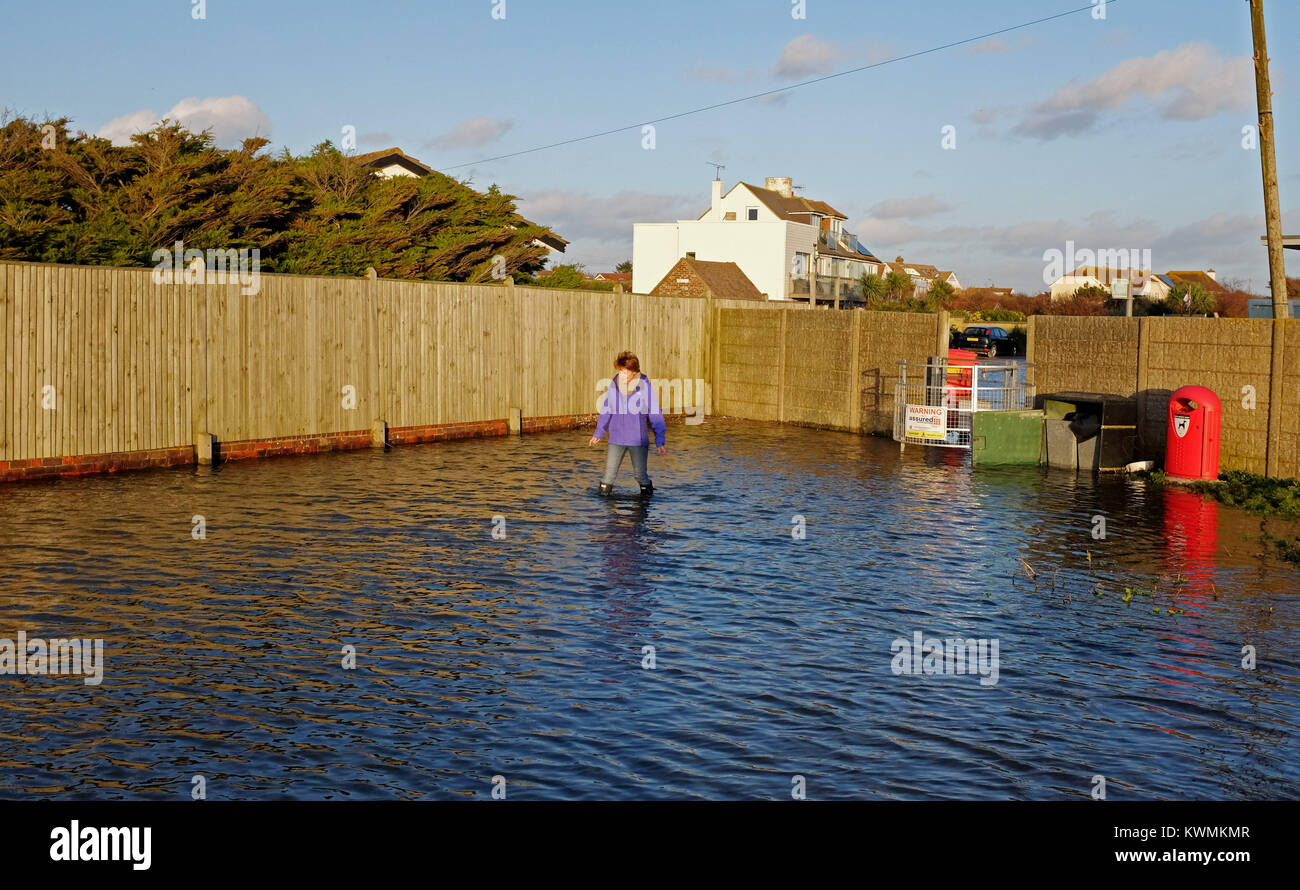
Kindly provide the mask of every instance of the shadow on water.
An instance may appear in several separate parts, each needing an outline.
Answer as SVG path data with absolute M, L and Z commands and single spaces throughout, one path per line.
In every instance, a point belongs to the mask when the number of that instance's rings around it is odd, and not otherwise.
M 70 676 L 0 676 L 0 796 L 166 798 L 188 796 L 193 775 L 206 776 L 209 798 L 487 797 L 493 775 L 506 775 L 512 798 L 783 798 L 799 773 L 813 798 L 1051 798 L 1087 796 L 1093 775 L 1106 775 L 1111 799 L 1295 797 L 1300 788 L 1295 739 L 1300 671 L 1293 647 L 1300 625 L 1296 569 L 1261 553 L 1262 520 L 1178 491 L 1033 468 L 975 468 L 958 451 L 899 449 L 892 441 L 790 427 L 712 419 L 701 427 L 671 427 L 669 456 L 651 455 L 654 497 L 595 495 L 604 455 L 577 432 L 464 442 L 0 487 L 0 636 L 104 639 L 104 681 L 95 687 Z M 894 674 L 893 645 L 914 636 L 997 640 L 999 678 Z M 192 538 L 193 516 L 205 517 L 206 539 Z

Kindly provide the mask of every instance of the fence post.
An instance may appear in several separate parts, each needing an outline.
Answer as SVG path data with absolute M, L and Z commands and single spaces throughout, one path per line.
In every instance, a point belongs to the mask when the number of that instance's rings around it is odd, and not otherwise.
M 1286 345 L 1286 332 L 1288 321 L 1275 311 L 1272 325 L 1270 380 L 1268 406 L 1265 472 L 1268 477 L 1277 477 L 1281 475 L 1281 453 L 1283 418 L 1283 398 L 1285 374 L 1284 360 Z M 1282 305 L 1286 306 L 1284 293 Z M 1278 300 L 1275 295 L 1275 307 Z
M 1151 456 L 1147 439 L 1148 419 L 1148 400 L 1149 376 L 1147 366 L 1149 358 L 1151 323 L 1149 318 L 1139 316 L 1136 380 L 1136 409 L 1138 417 L 1137 445 L 1143 459 Z
M 861 433 L 861 384 L 860 355 L 861 333 L 862 324 L 865 312 L 853 309 L 848 311 L 852 321 L 850 366 L 851 370 L 849 385 L 849 427 L 851 431 L 857 433 Z
M 205 444 L 209 464 L 212 456 L 210 440 L 205 443 L 208 431 L 208 404 L 209 400 L 208 375 L 208 332 L 209 316 L 208 297 L 209 289 L 202 287 L 186 286 L 183 291 L 187 299 L 191 300 L 196 310 L 191 335 L 190 367 L 193 378 L 193 389 L 191 393 L 191 418 L 196 446 L 197 461 L 203 463 Z
M 779 336 L 778 341 L 777 406 L 778 422 L 785 422 L 785 400 L 784 395 L 785 389 L 786 343 L 788 311 L 781 309 L 780 314 Z

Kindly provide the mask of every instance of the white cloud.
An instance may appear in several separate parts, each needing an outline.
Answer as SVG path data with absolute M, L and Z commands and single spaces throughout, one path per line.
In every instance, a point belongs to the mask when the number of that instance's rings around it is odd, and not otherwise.
M 126 146 L 131 144 L 130 136 L 151 130 L 159 121 L 159 117 L 154 111 L 142 110 L 118 117 L 105 124 L 96 132 L 96 136 L 108 139 L 115 145 Z
M 1030 105 L 1013 131 L 1018 135 L 1045 140 L 1090 130 L 1098 123 L 1103 113 L 1124 108 L 1135 98 L 1142 97 L 1157 108 L 1160 116 L 1168 120 L 1192 121 L 1206 119 L 1222 112 L 1249 108 L 1253 70 L 1250 57 L 1222 57 L 1209 43 L 1197 42 L 1158 52 L 1154 56 L 1130 59 L 1085 82 L 1074 80 L 1062 86 L 1049 99 Z
M 161 117 L 150 110 L 142 110 L 115 118 L 101 127 L 95 135 L 111 140 L 115 145 L 130 145 L 130 136 L 151 130 L 162 119 L 176 122 L 193 132 L 210 130 L 216 145 L 225 148 L 235 147 L 248 137 L 270 137 L 272 130 L 271 120 L 255 103 L 243 96 L 199 98 L 194 97 L 183 99 Z
M 843 55 L 843 51 L 833 44 L 809 34 L 804 34 L 792 40 L 783 47 L 781 54 L 773 69 L 773 74 L 778 77 L 793 79 L 832 73 Z
M 448 149 L 482 146 L 501 137 L 513 126 L 513 121 L 506 119 L 495 120 L 480 116 L 469 119 L 463 122 L 455 129 L 432 140 L 428 144 L 433 147 Z
M 913 198 L 893 198 L 878 203 L 868 210 L 868 216 L 877 219 L 922 218 L 937 215 L 950 210 L 950 206 L 938 199 L 934 194 Z

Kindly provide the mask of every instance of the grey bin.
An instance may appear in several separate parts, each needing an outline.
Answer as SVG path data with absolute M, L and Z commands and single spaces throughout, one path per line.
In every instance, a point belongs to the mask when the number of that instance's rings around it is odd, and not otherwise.
M 1137 437 L 1137 407 L 1135 398 L 1101 393 L 1064 392 L 1038 396 L 1035 406 L 1043 408 L 1047 462 L 1050 467 L 1098 472 L 1118 471 L 1132 461 Z

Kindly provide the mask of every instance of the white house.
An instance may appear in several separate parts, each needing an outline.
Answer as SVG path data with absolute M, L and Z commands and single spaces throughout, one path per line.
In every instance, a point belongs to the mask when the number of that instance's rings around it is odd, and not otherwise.
M 962 286 L 954 272 L 940 269 L 932 265 L 907 262 L 900 256 L 892 263 L 886 263 L 887 271 L 892 271 L 909 276 L 912 280 L 915 290 L 915 294 L 918 298 L 923 297 L 933 283 L 944 280 L 955 291 L 962 290 Z
M 1050 300 L 1069 299 L 1080 287 L 1094 287 L 1111 292 L 1113 283 L 1120 278 L 1129 280 L 1130 292 L 1135 296 L 1146 296 L 1146 291 L 1152 276 L 1150 270 L 1127 269 L 1118 269 L 1094 266 L 1081 266 L 1060 277 L 1050 285 Z
M 884 275 L 885 265 L 857 241 L 856 236 L 843 230 L 844 215 L 825 203 L 794 195 L 791 178 L 766 178 L 764 188 L 741 182 L 724 194 L 722 180 L 713 180 L 711 206 L 695 220 L 682 220 L 672 223 L 638 223 L 634 225 L 633 268 L 633 292 L 649 293 L 684 256 L 707 262 L 734 262 L 769 300 L 806 299 L 810 289 L 815 289 L 820 300 L 833 300 L 837 281 L 842 299 L 852 299 L 863 274 Z
M 1216 296 L 1226 291 L 1217 281 L 1217 272 L 1213 269 L 1202 271 L 1171 271 L 1161 275 L 1152 275 L 1142 295 L 1154 301 L 1164 299 L 1178 284 L 1197 284 Z

